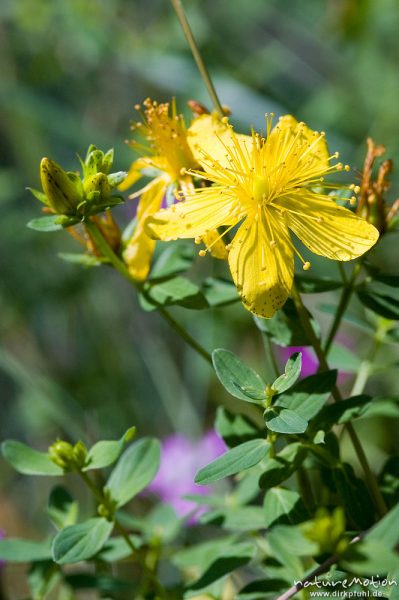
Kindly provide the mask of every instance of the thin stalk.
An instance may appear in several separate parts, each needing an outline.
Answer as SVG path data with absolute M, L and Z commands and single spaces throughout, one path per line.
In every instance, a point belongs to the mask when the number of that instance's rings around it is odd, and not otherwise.
M 140 285 L 131 276 L 126 266 L 114 252 L 105 239 L 95 224 L 88 219 L 85 223 L 86 228 L 93 240 L 96 246 L 101 252 L 104 257 L 107 258 L 114 268 L 138 290 L 140 290 Z M 209 363 L 212 364 L 212 359 L 210 354 L 180 325 L 164 307 L 160 306 L 158 308 L 160 314 L 179 335 L 192 348 Z
M 370 467 L 366 456 L 352 423 L 346 423 L 346 429 L 349 435 L 359 461 L 363 469 L 366 481 L 367 482 L 374 501 L 375 506 L 379 515 L 384 516 L 388 510 L 379 488 L 375 477 Z M 292 291 L 292 295 L 301 323 L 308 338 L 312 345 L 318 359 L 321 371 L 329 370 L 329 366 L 324 352 L 319 339 L 314 331 L 307 312 L 300 295 L 294 286 Z M 332 396 L 336 402 L 343 401 L 343 397 L 336 385 L 332 391 Z
M 354 289 L 354 285 L 362 267 L 361 261 L 356 263 L 351 276 L 348 281 L 345 274 L 344 284 L 345 283 L 337 309 L 333 322 L 327 337 L 324 349 L 325 356 L 327 356 L 341 323 L 342 319 L 350 301 Z M 344 274 L 343 269 L 340 273 Z
M 171 3 L 174 9 L 191 51 L 205 85 L 214 106 L 217 111 L 223 116 L 224 112 L 213 83 L 202 57 L 194 37 L 189 23 L 186 16 L 184 9 L 180 0 L 171 0 Z

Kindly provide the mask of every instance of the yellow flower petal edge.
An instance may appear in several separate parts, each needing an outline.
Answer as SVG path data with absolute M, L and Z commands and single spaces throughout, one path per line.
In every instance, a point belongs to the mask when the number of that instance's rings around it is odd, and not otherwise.
M 143 281 L 147 278 L 150 268 L 155 245 L 155 241 L 145 233 L 143 225 L 147 217 L 160 209 L 165 191 L 165 182 L 162 178 L 158 178 L 148 190 L 141 195 L 137 210 L 137 223 L 133 234 L 127 244 L 123 253 L 123 258 L 132 277 L 138 281 Z
M 330 259 L 349 260 L 361 256 L 375 244 L 379 235 L 376 228 L 337 203 L 332 191 L 342 188 L 356 192 L 356 185 L 342 186 L 326 183 L 324 177 L 350 168 L 334 161 L 339 154 L 329 155 L 324 132 L 313 131 L 290 115 L 280 117 L 276 126 L 272 128 L 272 116 L 266 118 L 266 138 L 254 132 L 251 137 L 237 135 L 230 125 L 227 134 L 220 125 L 218 133 L 214 134 L 214 123 L 206 116 L 197 121 L 196 128 L 203 122 L 207 134 L 195 134 L 195 153 L 205 173 L 194 171 L 195 176 L 208 180 L 212 185 L 197 189 L 185 195 L 185 200 L 148 218 L 145 225 L 147 233 L 157 239 L 202 238 L 220 226 L 227 227 L 221 237 L 239 225 L 232 241 L 228 246 L 230 270 L 245 307 L 258 316 L 271 317 L 286 301 L 292 286 L 294 253 L 302 260 L 304 270 L 310 269 L 310 263 L 304 260 L 292 242 L 289 230 L 293 231 L 313 252 Z M 199 254 L 204 255 L 212 247 L 208 247 Z

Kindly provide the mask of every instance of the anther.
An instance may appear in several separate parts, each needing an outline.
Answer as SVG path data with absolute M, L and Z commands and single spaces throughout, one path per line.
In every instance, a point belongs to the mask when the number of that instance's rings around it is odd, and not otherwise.
M 303 270 L 307 271 L 308 270 L 311 268 L 311 263 L 307 261 L 303 264 Z
M 227 116 L 223 116 L 225 117 L 222 117 L 221 122 L 225 124 L 228 124 L 229 120 Z
M 275 240 L 271 240 L 270 243 L 270 247 L 273 248 L 277 245 L 277 244 Z
M 197 244 L 197 245 L 201 243 L 201 237 L 195 237 L 194 242 L 195 240 L 195 244 Z
M 200 250 L 198 253 L 199 256 L 202 257 L 206 256 L 206 250 Z
M 351 168 L 349 165 L 345 165 L 344 168 L 344 170 L 348 172 L 349 170 L 350 172 Z
M 350 199 L 350 205 L 353 206 L 356 204 L 357 200 L 358 199 L 354 196 L 353 195 Z

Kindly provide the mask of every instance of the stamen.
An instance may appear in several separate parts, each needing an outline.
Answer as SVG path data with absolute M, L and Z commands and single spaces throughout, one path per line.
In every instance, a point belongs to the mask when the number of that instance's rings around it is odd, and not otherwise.
M 303 270 L 307 271 L 308 270 L 311 268 L 311 263 L 309 261 L 305 261 L 307 262 L 304 262 L 303 266 Z

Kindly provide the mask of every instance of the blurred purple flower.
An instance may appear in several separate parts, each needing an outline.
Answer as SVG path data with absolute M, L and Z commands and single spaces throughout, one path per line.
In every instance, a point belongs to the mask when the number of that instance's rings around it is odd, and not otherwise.
M 212 486 L 198 486 L 193 482 L 197 471 L 220 455 L 226 450 L 226 446 L 214 430 L 208 430 L 200 440 L 191 440 L 181 434 L 174 434 L 165 439 L 162 444 L 161 463 L 157 476 L 150 485 L 148 489 L 158 495 L 162 501 L 171 505 L 180 517 L 186 516 L 197 508 L 197 503 L 183 499 L 183 496 L 193 494 L 208 495 L 212 490 Z M 206 509 L 202 507 L 190 519 L 189 523 L 195 523 L 198 519 L 199 514 Z

